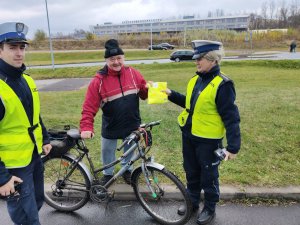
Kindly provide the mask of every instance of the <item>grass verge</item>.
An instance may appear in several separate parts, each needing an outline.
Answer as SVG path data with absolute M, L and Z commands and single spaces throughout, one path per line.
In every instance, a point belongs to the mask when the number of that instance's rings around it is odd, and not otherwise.
M 97 51 L 78 51 L 54 52 L 54 58 L 55 64 L 81 63 L 88 62 L 97 62 L 104 61 L 104 50 Z M 125 56 L 127 60 L 134 60 L 138 59 L 140 60 L 147 59 L 151 59 L 168 58 L 173 50 L 157 50 L 153 51 L 145 50 L 131 50 L 125 52 Z M 51 57 L 50 52 L 27 52 L 26 55 L 26 62 L 25 60 L 26 65 L 51 65 Z
M 299 85 L 300 81 L 299 73 L 300 61 L 258 61 L 226 62 L 222 63 L 222 71 L 235 81 L 237 96 L 237 104 L 239 108 L 241 117 L 242 147 L 236 160 L 222 163 L 220 167 L 220 176 L 221 184 L 227 184 L 243 186 L 251 185 L 260 186 L 275 186 L 300 185 L 299 169 L 300 165 L 300 126 L 300 89 Z M 184 172 L 182 168 L 182 160 L 180 131 L 176 122 L 177 116 L 182 109 L 171 103 L 167 103 L 163 105 L 148 105 L 146 101 L 141 101 L 140 110 L 144 122 L 162 119 L 160 127 L 153 129 L 153 153 L 157 162 L 164 164 L 168 169 L 176 173 L 181 180 L 185 180 Z M 85 90 L 66 92 L 41 92 L 42 116 L 45 124 L 49 127 L 60 124 L 73 124 L 78 125 L 80 118 L 81 107 L 85 94 Z M 188 80 L 195 74 L 195 64 L 187 62 L 187 63 L 154 64 L 150 65 L 134 65 L 142 72 L 146 80 L 159 81 L 167 81 L 170 88 L 184 93 Z M 72 68 L 58 69 L 54 71 L 50 69 L 39 70 L 33 69 L 28 72 L 36 79 L 45 78 L 47 75 L 51 77 L 91 77 L 98 68 L 87 68 L 84 73 L 82 68 Z M 91 150 L 92 156 L 95 162 L 100 161 L 100 136 L 101 112 L 99 112 L 95 121 L 96 138 L 87 142 Z

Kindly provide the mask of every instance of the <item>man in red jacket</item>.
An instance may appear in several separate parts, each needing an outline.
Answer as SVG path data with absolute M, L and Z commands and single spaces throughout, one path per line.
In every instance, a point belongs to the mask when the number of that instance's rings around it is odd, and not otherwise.
M 94 118 L 100 107 L 103 113 L 102 118 L 101 143 L 102 162 L 104 166 L 115 160 L 115 150 L 117 146 L 117 140 L 126 138 L 129 134 L 140 126 L 141 122 L 139 107 L 139 98 L 145 100 L 148 96 L 148 90 L 146 86 L 146 82 L 140 72 L 133 68 L 124 65 L 124 52 L 119 46 L 118 40 L 110 39 L 105 44 L 106 51 L 105 52 L 106 65 L 100 70 L 96 74 L 89 85 L 83 105 L 82 116 L 80 123 L 81 138 L 90 138 L 94 136 Z M 112 167 L 103 171 L 104 176 L 101 179 L 101 185 L 104 185 L 108 180 L 112 178 L 115 169 Z M 131 171 L 126 171 L 123 176 L 124 179 L 129 185 L 130 181 Z M 122 165 L 126 165 L 132 155 L 130 155 L 122 161 Z M 128 150 L 130 146 L 125 146 L 124 151 Z

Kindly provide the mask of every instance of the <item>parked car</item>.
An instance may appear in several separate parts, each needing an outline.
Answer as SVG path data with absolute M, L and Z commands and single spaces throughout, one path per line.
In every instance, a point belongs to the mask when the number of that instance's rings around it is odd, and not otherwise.
M 163 50 L 174 49 L 175 47 L 175 46 L 168 43 L 159 43 L 161 44 L 153 45 L 152 45 L 152 49 L 155 50 Z M 149 48 L 147 49 L 151 50 L 151 45 L 147 47 Z
M 163 46 L 159 44 L 157 45 L 152 45 L 152 49 L 155 50 L 167 50 L 168 48 Z M 148 48 L 148 50 L 151 50 L 151 45 L 149 45 Z
M 160 43 L 162 44 L 158 44 L 160 45 L 167 48 L 168 49 L 174 49 L 175 47 L 175 45 L 172 45 L 168 43 Z
M 170 60 L 172 60 L 176 62 L 178 62 L 184 60 L 192 60 L 193 54 L 194 56 L 194 51 L 190 50 L 178 50 L 173 52 L 172 52 L 170 56 Z

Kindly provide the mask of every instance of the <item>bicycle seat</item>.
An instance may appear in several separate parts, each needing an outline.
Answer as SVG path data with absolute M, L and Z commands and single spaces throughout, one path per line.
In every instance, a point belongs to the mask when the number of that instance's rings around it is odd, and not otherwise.
M 67 135 L 72 138 L 76 140 L 80 139 L 81 137 L 80 133 L 78 129 L 71 129 L 67 131 Z

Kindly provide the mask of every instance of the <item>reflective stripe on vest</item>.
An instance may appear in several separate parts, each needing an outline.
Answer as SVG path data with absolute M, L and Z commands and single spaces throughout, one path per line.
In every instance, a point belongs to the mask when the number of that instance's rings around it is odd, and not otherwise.
M 219 139 L 224 137 L 225 131 L 224 125 L 220 116 L 217 110 L 217 106 L 216 106 L 215 102 L 217 91 L 219 86 L 224 79 L 220 76 L 216 76 L 204 89 L 200 94 L 198 98 L 195 106 L 193 111 L 192 120 L 192 124 L 191 133 L 195 136 L 212 139 Z M 178 122 L 181 127 L 185 126 L 189 113 L 191 96 L 195 85 L 198 78 L 198 76 L 194 76 L 189 82 L 187 87 L 186 104 L 186 108 L 178 117 Z
M 31 161 L 32 155 L 34 148 L 34 143 L 29 134 L 28 130 L 31 126 L 25 110 L 20 100 L 14 91 L 4 81 L 0 79 L 0 96 L 2 101 L 5 108 L 5 113 L 4 118 L 0 122 L 0 156 L 1 160 L 5 163 L 6 168 L 18 168 L 27 166 Z M 33 80 L 30 76 L 23 74 L 23 75 L 30 89 L 32 95 L 33 101 L 33 125 L 37 124 L 37 128 L 33 132 L 32 136 L 35 140 L 36 145 L 39 153 L 43 152 L 42 151 L 42 131 L 41 126 L 39 122 L 40 106 L 40 102 L 38 92 L 35 84 Z

